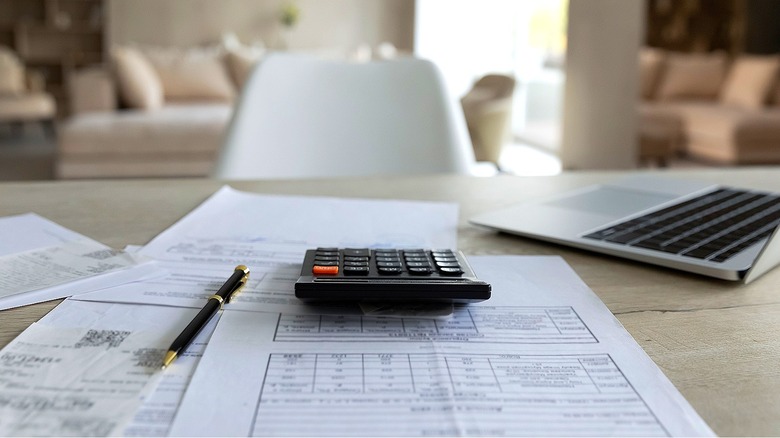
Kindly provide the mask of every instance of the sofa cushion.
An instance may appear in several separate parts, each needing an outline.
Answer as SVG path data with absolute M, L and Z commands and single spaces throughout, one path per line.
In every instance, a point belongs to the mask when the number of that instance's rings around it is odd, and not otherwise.
M 243 87 L 256 64 L 260 61 L 263 55 L 263 51 L 259 49 L 255 49 L 250 47 L 238 47 L 233 49 L 229 49 L 225 59 L 231 73 L 232 79 L 240 91 Z
M 231 106 L 223 104 L 191 104 L 185 105 L 169 104 L 154 112 L 131 110 L 97 113 L 88 113 L 75 116 L 62 125 L 59 148 L 61 153 L 98 154 L 111 154 L 117 157 L 143 153 L 162 153 L 215 152 L 221 144 L 222 134 L 231 114 Z
M 729 72 L 720 96 L 721 103 L 732 106 L 750 109 L 756 109 L 764 106 L 775 83 L 780 65 L 780 59 L 776 56 L 757 56 L 743 55 L 736 59 Z
M 223 104 L 180 105 L 172 104 L 153 112 L 134 110 L 83 114 L 72 117 L 60 127 L 58 138 L 58 155 L 56 169 L 58 177 L 67 178 L 156 177 L 187 176 L 207 176 L 213 165 L 222 140 L 223 132 L 231 115 L 231 106 Z
M 160 78 L 166 100 L 191 100 L 229 102 L 234 99 L 236 92 L 225 63 L 223 50 L 216 48 L 191 48 L 187 49 L 169 48 L 145 48 L 144 52 L 150 60 Z
M 676 105 L 675 110 L 679 112 L 685 124 L 687 140 L 686 151 L 692 155 L 712 161 L 735 164 L 772 163 L 780 163 L 780 150 L 777 146 L 780 139 L 780 108 L 767 109 L 753 111 L 732 107 L 699 102 Z
M 25 92 L 24 73 L 24 68 L 15 53 L 6 47 L 0 46 L 0 95 L 17 95 Z
M 163 104 L 163 94 L 161 82 L 153 67 L 141 52 L 131 47 L 117 47 L 112 50 L 112 56 L 120 94 L 125 104 L 131 108 L 147 110 L 160 108 Z
M 657 95 L 658 100 L 697 99 L 713 99 L 717 97 L 726 74 L 727 60 L 725 54 L 721 53 L 701 54 L 690 54 L 670 53 L 666 59 L 664 71 L 661 78 Z
M 68 88 L 71 114 L 76 114 L 89 112 L 112 111 L 117 110 L 116 84 L 109 72 L 105 69 L 101 67 L 89 67 L 84 69 L 72 72 L 69 76 L 68 83 Z

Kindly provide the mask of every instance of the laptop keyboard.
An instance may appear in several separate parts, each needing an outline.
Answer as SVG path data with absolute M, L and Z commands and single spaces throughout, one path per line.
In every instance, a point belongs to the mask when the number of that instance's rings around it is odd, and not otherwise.
M 770 235 L 780 222 L 780 196 L 732 189 L 721 189 L 652 213 L 582 236 L 586 238 L 680 255 L 715 262 L 722 262 Z

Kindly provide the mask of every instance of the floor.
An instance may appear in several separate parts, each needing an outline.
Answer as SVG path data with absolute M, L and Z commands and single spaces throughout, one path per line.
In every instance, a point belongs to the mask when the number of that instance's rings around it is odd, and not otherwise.
M 54 179 L 54 164 L 56 149 L 54 140 L 47 133 L 37 125 L 24 126 L 21 132 L 14 131 L 6 126 L 0 126 L 0 181 L 49 180 Z M 510 174 L 529 176 L 546 175 L 554 175 L 561 172 L 561 164 L 559 159 L 552 154 L 536 147 L 519 143 L 506 146 L 500 160 L 501 171 Z M 679 160 L 672 163 L 671 167 L 700 167 L 704 165 L 686 160 Z M 478 175 L 491 175 L 496 173 L 494 167 L 488 166 L 478 169 Z
M 47 180 L 54 180 L 55 141 L 40 126 L 34 125 L 23 126 L 19 131 L 6 126 L 0 126 L 0 181 Z

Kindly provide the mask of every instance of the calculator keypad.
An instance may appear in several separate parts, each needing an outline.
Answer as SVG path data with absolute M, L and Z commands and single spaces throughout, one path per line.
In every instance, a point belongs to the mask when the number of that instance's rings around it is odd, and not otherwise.
M 461 303 L 479 302 L 491 298 L 491 287 L 488 283 L 478 280 L 460 252 L 447 249 L 383 249 L 323 247 L 307 251 L 299 279 L 295 285 L 295 296 L 305 301 L 441 301 Z
M 403 250 L 391 249 L 384 249 L 348 248 L 341 250 L 337 248 L 316 248 L 314 255 L 312 274 L 316 276 L 332 276 L 342 274 L 346 276 L 366 276 L 370 275 L 389 276 L 397 276 L 403 274 L 414 276 L 429 276 L 437 274 L 444 276 L 461 276 L 464 272 L 456 254 L 450 249 L 436 250 L 410 249 Z

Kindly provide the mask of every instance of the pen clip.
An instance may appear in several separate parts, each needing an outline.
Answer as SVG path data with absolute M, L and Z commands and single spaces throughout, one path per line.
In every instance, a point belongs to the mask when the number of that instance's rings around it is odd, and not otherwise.
M 227 295 L 226 302 L 231 303 L 233 299 L 245 286 L 248 281 L 249 273 L 244 266 L 244 275 L 241 279 L 237 284 L 236 288 Z

